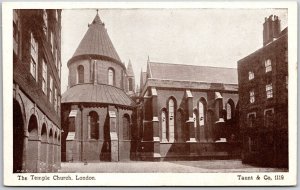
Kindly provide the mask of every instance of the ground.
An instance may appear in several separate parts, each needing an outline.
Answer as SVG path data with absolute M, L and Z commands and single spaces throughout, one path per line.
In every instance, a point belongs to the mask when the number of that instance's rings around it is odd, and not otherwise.
M 67 173 L 71 173 L 75 172 L 82 173 L 171 173 L 205 173 L 228 172 L 284 172 L 288 169 L 276 168 L 262 168 L 244 164 L 239 160 L 202 160 L 200 161 L 174 161 L 152 162 L 139 161 L 121 162 L 109 162 L 87 163 L 88 164 L 80 163 L 61 163 L 61 168 L 58 172 Z

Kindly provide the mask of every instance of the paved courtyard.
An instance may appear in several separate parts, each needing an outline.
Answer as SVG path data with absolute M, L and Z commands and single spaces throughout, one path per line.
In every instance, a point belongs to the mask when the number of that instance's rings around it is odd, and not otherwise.
M 244 164 L 239 160 L 202 160 L 200 161 L 174 161 L 152 162 L 139 161 L 121 162 L 109 162 L 87 163 L 86 165 L 83 163 L 62 163 L 59 172 L 66 173 L 71 173 L 75 172 L 82 173 L 171 173 L 207 173 L 214 172 L 212 173 L 221 172 L 282 172 L 287 171 L 287 169 L 275 168 L 262 168 Z

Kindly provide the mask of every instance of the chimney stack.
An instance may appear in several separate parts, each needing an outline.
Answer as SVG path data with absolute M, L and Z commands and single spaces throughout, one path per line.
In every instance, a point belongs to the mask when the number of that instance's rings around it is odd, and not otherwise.
M 277 38 L 279 37 L 281 30 L 280 21 L 278 16 L 274 15 L 275 16 L 271 15 L 267 18 L 268 17 L 265 17 L 265 21 L 263 25 L 263 44 L 264 46 L 271 42 Z

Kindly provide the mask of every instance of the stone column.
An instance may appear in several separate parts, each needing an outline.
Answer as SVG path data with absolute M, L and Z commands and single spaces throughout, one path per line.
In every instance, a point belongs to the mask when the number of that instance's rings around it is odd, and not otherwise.
M 154 159 L 159 159 L 161 157 L 160 152 L 160 145 L 159 124 L 158 113 L 157 96 L 157 92 L 155 87 L 153 87 L 151 88 L 152 100 L 152 109 L 153 117 L 152 121 L 153 139 L 153 155 Z
M 26 163 L 27 157 L 27 152 L 28 142 L 28 138 L 29 134 L 27 130 L 25 131 L 24 132 L 23 146 L 23 150 L 22 163 L 22 170 L 25 170 L 21 172 L 27 172 L 25 171 L 27 167 Z
M 32 173 L 39 172 L 40 172 L 40 139 L 38 136 L 34 137 L 30 137 L 29 135 L 28 141 L 26 155 L 26 172 Z
M 47 172 L 47 168 L 48 166 L 47 162 L 48 158 L 47 159 L 48 153 L 47 148 L 48 150 L 48 144 L 47 139 L 42 139 L 41 142 L 41 149 L 40 164 L 40 172 Z
M 110 133 L 111 147 L 110 145 L 111 153 L 111 161 L 116 162 L 118 161 L 118 153 L 119 149 L 118 144 L 118 135 L 116 131 L 117 127 L 116 115 L 115 111 L 112 111 L 110 107 L 109 110 L 109 117 Z

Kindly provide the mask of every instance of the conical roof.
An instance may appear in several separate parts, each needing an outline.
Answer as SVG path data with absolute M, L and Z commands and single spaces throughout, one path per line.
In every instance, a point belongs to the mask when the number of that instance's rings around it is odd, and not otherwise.
M 97 11 L 97 14 L 91 24 L 89 24 L 89 27 L 85 35 L 81 41 L 70 61 L 77 58 L 78 57 L 83 56 L 98 57 L 102 57 L 122 64 L 120 59 L 110 39 L 104 24 L 101 20 Z
M 131 62 L 129 59 L 129 63 L 128 63 L 126 71 L 128 77 L 129 76 L 134 76 L 134 74 Z

